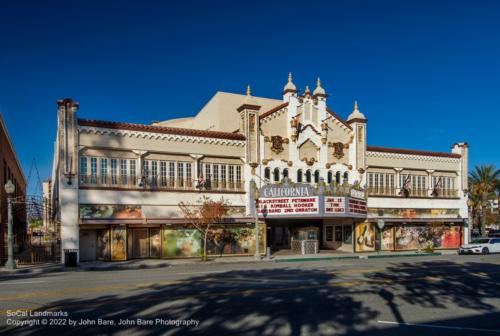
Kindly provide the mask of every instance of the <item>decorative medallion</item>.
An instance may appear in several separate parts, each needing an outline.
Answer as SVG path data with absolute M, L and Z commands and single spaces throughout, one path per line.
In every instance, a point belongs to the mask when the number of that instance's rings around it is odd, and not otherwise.
M 334 151 L 333 156 L 338 159 L 342 159 L 340 158 L 344 157 L 344 144 L 341 142 L 335 142 L 334 144 L 333 142 L 333 147 Z
M 272 145 L 271 150 L 277 154 L 281 153 L 284 150 L 283 145 L 283 138 L 280 136 L 271 136 L 271 141 Z

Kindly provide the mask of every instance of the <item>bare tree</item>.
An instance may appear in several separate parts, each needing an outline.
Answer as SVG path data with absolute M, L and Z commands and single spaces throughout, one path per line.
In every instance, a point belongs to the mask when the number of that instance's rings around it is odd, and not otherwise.
M 218 224 L 220 224 L 225 216 L 227 216 L 230 208 L 230 203 L 222 198 L 218 201 L 213 200 L 208 197 L 204 196 L 195 203 L 181 202 L 178 205 L 184 217 L 192 227 L 199 231 L 203 238 L 203 249 L 202 260 L 207 261 L 207 241 L 209 237 L 214 235 L 214 229 L 216 229 Z

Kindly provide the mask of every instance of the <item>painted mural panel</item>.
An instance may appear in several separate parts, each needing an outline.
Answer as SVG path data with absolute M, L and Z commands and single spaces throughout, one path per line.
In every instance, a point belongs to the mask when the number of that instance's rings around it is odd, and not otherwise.
M 116 226 L 111 228 L 111 260 L 126 260 L 127 257 L 126 252 L 126 241 L 127 231 L 126 227 L 122 226 Z
M 251 254 L 255 253 L 255 236 L 254 234 L 255 230 L 254 226 L 232 227 L 227 226 L 218 228 L 214 232 L 209 238 L 207 242 L 208 255 L 220 255 L 243 254 Z M 265 236 L 265 224 L 260 224 L 259 243 L 259 251 L 264 254 L 266 245 Z
M 153 257 L 160 257 L 161 253 L 161 232 L 159 228 L 157 229 L 150 229 L 150 256 Z
M 100 260 L 109 260 L 110 258 L 110 251 L 111 247 L 110 240 L 110 230 L 108 229 L 102 229 L 100 230 L 96 230 L 97 236 L 97 249 L 96 258 Z
M 356 225 L 355 234 L 355 250 L 359 252 L 375 251 L 375 237 L 376 239 L 375 225 L 372 223 L 360 223 Z
M 394 227 L 390 226 L 385 226 L 382 231 L 381 242 L 381 249 L 384 250 L 393 250 L 394 248 Z
M 174 229 L 165 229 L 163 232 L 163 257 L 189 257 L 200 256 L 202 251 L 202 244 L 200 232 L 196 229 L 180 228 Z
M 142 211 L 141 206 L 135 205 L 97 205 L 80 205 L 79 211 L 81 219 L 127 219 L 142 218 Z
M 429 241 L 433 243 L 434 248 L 456 248 L 460 247 L 461 241 L 461 226 L 457 225 L 439 224 L 434 225 L 406 225 L 398 226 L 395 233 L 396 249 L 401 250 L 406 250 L 424 248 L 425 244 Z

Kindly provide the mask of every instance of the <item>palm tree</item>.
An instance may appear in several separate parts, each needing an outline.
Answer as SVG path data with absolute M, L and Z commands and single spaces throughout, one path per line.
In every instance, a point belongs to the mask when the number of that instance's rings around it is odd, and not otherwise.
M 486 213 L 488 198 L 493 192 L 497 186 L 500 178 L 500 170 L 493 165 L 483 165 L 479 166 L 476 166 L 474 170 L 469 173 L 469 177 L 471 185 L 470 189 L 471 193 L 480 196 L 481 216 L 480 231 L 483 236 L 485 232 L 486 217 Z

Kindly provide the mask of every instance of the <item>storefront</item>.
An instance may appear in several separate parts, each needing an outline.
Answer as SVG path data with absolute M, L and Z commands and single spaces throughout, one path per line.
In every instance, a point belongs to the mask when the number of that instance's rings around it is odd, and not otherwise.
M 460 218 L 458 209 L 369 209 L 369 217 L 367 221 L 357 225 L 355 232 L 355 250 L 358 252 L 372 252 L 377 250 L 377 248 L 383 251 L 401 251 L 425 249 L 425 247 L 430 245 L 434 249 L 457 249 L 464 241 L 464 223 L 462 218 Z M 381 231 L 378 227 L 378 222 L 383 221 L 383 227 Z
M 99 260 L 110 260 L 115 261 L 145 258 L 188 258 L 201 256 L 203 246 L 202 233 L 179 218 L 144 218 L 140 206 L 130 205 L 85 205 L 80 207 L 80 257 L 82 261 Z M 226 223 L 222 223 L 211 230 L 207 243 L 208 255 L 219 256 L 234 256 L 253 255 L 255 251 L 255 225 L 252 218 L 228 218 Z M 261 223 L 260 230 L 260 246 L 259 251 L 265 251 L 266 242 L 265 235 L 266 230 L 265 225 Z

